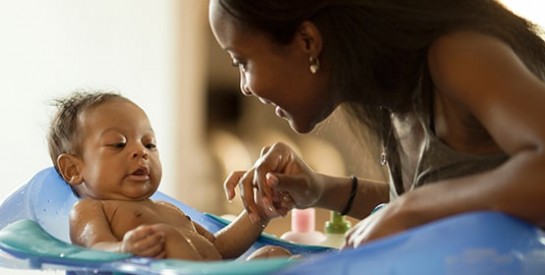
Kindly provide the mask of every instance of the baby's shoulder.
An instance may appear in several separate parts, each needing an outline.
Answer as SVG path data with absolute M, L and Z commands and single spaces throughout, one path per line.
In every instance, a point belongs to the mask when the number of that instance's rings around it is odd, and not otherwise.
M 80 217 L 86 217 L 91 213 L 95 213 L 94 215 L 96 215 L 96 213 L 103 213 L 104 212 L 104 208 L 101 202 L 97 200 L 91 199 L 83 198 L 75 202 L 72 208 L 69 215 L 71 220 L 76 219 Z
M 102 208 L 103 206 L 101 201 L 99 200 L 92 199 L 86 198 L 81 198 L 83 199 L 79 199 L 73 206 L 73 209 L 87 209 Z

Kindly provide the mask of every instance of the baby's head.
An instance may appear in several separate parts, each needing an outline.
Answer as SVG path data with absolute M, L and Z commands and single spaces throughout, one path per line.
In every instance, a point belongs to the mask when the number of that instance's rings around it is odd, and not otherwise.
M 161 166 L 154 133 L 148 118 L 144 111 L 130 100 L 116 93 L 108 92 L 76 92 L 66 97 L 55 100 L 58 110 L 52 120 L 48 137 L 48 143 L 50 155 L 56 170 L 71 187 L 78 196 L 85 198 L 104 199 L 137 200 L 149 198 L 157 189 L 162 175 Z

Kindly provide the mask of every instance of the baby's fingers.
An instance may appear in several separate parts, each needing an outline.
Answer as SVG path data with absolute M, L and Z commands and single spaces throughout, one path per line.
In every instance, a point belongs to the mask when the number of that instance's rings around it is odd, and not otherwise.
M 154 257 L 159 254 L 164 250 L 164 235 L 161 233 L 155 233 L 145 237 L 134 243 L 128 245 L 131 251 L 130 252 L 136 255 L 146 257 Z
M 233 199 L 236 195 L 235 190 L 236 186 L 238 185 L 241 179 L 244 175 L 246 171 L 235 171 L 230 173 L 230 174 L 226 179 L 223 185 L 224 185 L 224 189 L 226 196 L 229 201 Z
M 124 236 L 123 240 L 126 241 L 135 243 L 136 242 L 147 237 L 148 236 L 154 234 L 155 232 L 150 226 L 142 225 L 134 229 L 127 232 Z
M 166 252 L 164 250 L 165 245 L 164 244 L 164 235 L 161 233 L 158 233 L 151 235 L 140 241 L 135 244 L 134 249 L 136 250 L 136 254 L 140 256 L 145 257 L 162 258 Z
M 121 247 L 121 252 L 126 253 L 130 253 L 142 256 L 154 256 L 147 253 L 158 253 L 156 252 L 146 252 L 152 248 L 151 251 L 157 251 L 152 247 L 159 245 L 159 247 L 162 247 L 164 242 L 164 234 L 154 231 L 150 226 L 143 225 L 127 232 L 124 236 Z M 145 255 L 141 254 L 144 253 Z
M 277 192 L 275 196 L 274 202 L 274 206 L 279 215 L 284 216 L 286 216 L 289 211 L 295 207 L 295 203 L 294 201 L 288 193 L 281 192 Z

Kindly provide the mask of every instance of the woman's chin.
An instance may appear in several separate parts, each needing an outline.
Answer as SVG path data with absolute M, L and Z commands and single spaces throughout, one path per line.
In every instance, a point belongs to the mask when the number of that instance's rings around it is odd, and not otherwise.
M 290 119 L 285 119 L 289 122 L 291 129 L 300 134 L 306 134 L 310 132 L 314 129 L 314 125 L 306 124 L 302 125 L 297 123 Z
M 287 121 L 292 129 L 296 132 L 300 134 L 305 134 L 311 132 L 314 128 L 316 124 L 317 123 L 315 123 L 311 121 L 296 121 L 289 113 L 278 107 L 277 106 L 276 111 L 277 116 Z

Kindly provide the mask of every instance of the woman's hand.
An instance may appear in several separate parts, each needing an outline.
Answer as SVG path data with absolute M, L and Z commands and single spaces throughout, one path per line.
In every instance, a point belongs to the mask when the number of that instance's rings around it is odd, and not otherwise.
M 235 197 L 235 189 L 238 184 L 244 206 L 252 222 L 258 222 L 263 218 L 272 218 L 285 215 L 294 207 L 301 208 L 311 207 L 322 197 L 323 185 L 315 174 L 295 153 L 290 147 L 282 143 L 277 143 L 272 146 L 263 148 L 260 157 L 249 171 L 237 171 L 230 174 L 223 185 L 228 199 L 230 200 Z
M 390 203 L 385 205 L 364 219 L 359 222 L 346 233 L 346 239 L 344 248 L 355 248 L 375 240 L 402 232 L 416 225 L 414 217 L 402 208 L 401 207 L 401 203 L 402 198 L 401 197 Z

